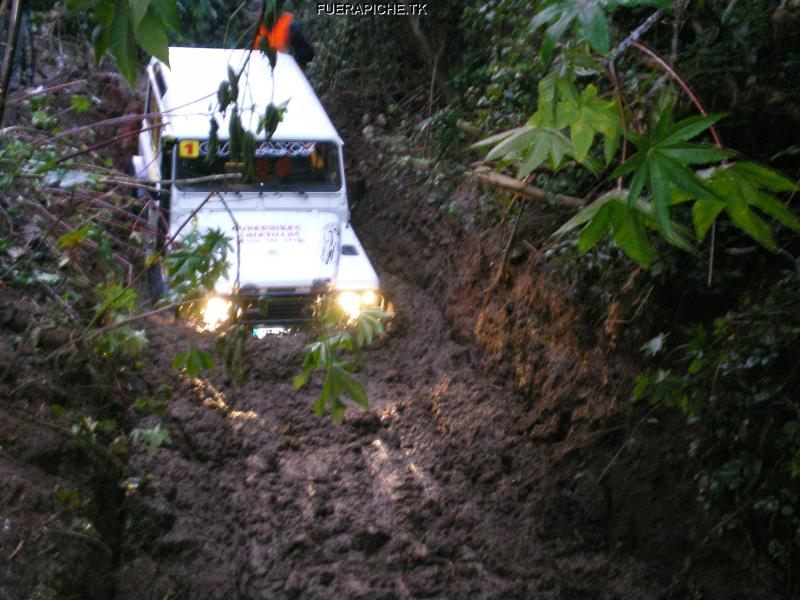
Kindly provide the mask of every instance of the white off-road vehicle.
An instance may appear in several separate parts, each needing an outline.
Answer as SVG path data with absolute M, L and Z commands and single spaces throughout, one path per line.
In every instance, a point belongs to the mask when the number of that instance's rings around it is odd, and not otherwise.
M 169 66 L 153 58 L 147 68 L 147 92 L 138 154 L 132 159 L 135 174 L 158 188 L 158 201 L 148 204 L 148 222 L 159 235 L 149 234 L 150 247 L 156 251 L 197 210 L 190 224 L 176 236 L 178 240 L 192 229 L 220 229 L 234 241 L 228 277 L 217 284 L 218 296 L 207 303 L 206 318 L 209 325 L 231 313 L 243 321 L 280 327 L 310 320 L 321 299 L 332 295 L 351 316 L 382 303 L 378 277 L 349 222 L 349 210 L 342 155 L 342 141 L 301 69 L 290 55 L 280 52 L 273 72 L 265 55 L 255 51 L 193 48 L 169 48 Z M 243 126 L 256 134 L 259 119 L 270 102 L 277 105 L 288 100 L 286 112 L 271 139 L 257 138 L 254 174 L 247 180 L 233 178 L 243 167 L 230 159 L 228 136 L 230 112 L 219 113 L 216 94 L 230 67 L 237 72 L 244 67 L 239 83 L 238 103 Z M 209 127 L 211 118 L 217 121 L 219 135 L 216 156 L 209 158 Z

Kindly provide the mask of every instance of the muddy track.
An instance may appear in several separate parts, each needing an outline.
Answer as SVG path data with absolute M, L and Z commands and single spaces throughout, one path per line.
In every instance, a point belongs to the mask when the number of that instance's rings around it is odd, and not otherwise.
M 132 456 L 131 467 L 150 480 L 128 499 L 125 541 L 117 578 L 117 598 L 425 598 L 430 597 L 565 598 L 588 593 L 613 596 L 616 585 L 624 585 L 625 597 L 652 597 L 640 567 L 588 550 L 579 551 L 580 539 L 540 541 L 536 499 L 542 482 L 541 451 L 519 425 L 527 403 L 511 390 L 492 385 L 470 365 L 470 351 L 455 341 L 438 305 L 424 291 L 384 273 L 394 293 L 398 318 L 389 337 L 368 353 L 365 376 L 373 408 L 370 412 L 350 411 L 340 427 L 312 415 L 309 391 L 295 392 L 288 383 L 300 363 L 306 338 L 298 336 L 253 340 L 248 346 L 251 367 L 246 385 L 227 388 L 219 373 L 202 382 L 180 384 L 166 420 L 173 433 L 173 444 L 151 456 L 143 453 Z M 170 375 L 169 359 L 180 347 L 172 325 L 152 329 L 153 374 Z

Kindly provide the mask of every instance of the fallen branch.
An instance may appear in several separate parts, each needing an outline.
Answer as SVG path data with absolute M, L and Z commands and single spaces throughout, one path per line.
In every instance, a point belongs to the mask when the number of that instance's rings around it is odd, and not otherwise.
M 83 85 L 87 83 L 88 79 L 80 79 L 78 80 L 70 81 L 65 83 L 59 84 L 44 88 L 35 90 L 20 96 L 15 96 L 7 101 L 7 105 L 11 105 L 21 103 L 35 97 L 50 94 L 56 91 L 69 87 Z
M 516 193 L 523 199 L 536 201 L 549 200 L 573 208 L 582 208 L 587 204 L 584 199 L 561 194 L 548 191 L 542 188 L 528 184 L 509 176 L 498 173 L 486 165 L 480 165 L 467 172 L 481 182 L 494 187 L 498 187 Z

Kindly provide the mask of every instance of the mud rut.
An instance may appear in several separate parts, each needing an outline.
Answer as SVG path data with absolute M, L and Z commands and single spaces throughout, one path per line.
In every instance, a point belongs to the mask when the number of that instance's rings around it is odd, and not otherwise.
M 251 368 L 244 386 L 226 387 L 219 372 L 204 381 L 179 383 L 167 419 L 174 442 L 151 457 L 143 452 L 132 457 L 131 467 L 149 480 L 126 501 L 124 541 L 117 575 L 116 598 L 348 598 L 579 597 L 600 589 L 613 593 L 615 579 L 629 592 L 639 588 L 628 579 L 641 568 L 579 547 L 578 540 L 540 540 L 536 500 L 543 473 L 537 461 L 538 449 L 516 426 L 528 403 L 512 391 L 491 384 L 470 365 L 469 350 L 455 342 L 439 307 L 426 292 L 388 274 L 382 275 L 394 291 L 398 318 L 390 335 L 369 352 L 365 378 L 373 408 L 369 413 L 351 410 L 340 427 L 319 419 L 310 411 L 311 392 L 293 390 L 289 383 L 298 368 L 306 340 L 303 336 L 274 337 L 248 343 Z M 171 356 L 191 334 L 179 335 L 168 323 L 151 329 L 153 372 L 169 379 Z

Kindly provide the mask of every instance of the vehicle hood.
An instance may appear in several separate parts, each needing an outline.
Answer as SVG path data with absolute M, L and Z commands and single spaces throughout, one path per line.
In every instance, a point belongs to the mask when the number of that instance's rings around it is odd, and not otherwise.
M 221 291 L 231 290 L 236 278 L 238 252 L 239 287 L 254 286 L 265 292 L 264 288 L 306 288 L 323 279 L 334 280 L 338 267 L 340 248 L 340 225 L 338 216 L 334 213 L 321 211 L 254 211 L 237 211 L 233 213 L 238 225 L 238 234 L 230 214 L 226 211 L 202 211 L 197 216 L 199 229 L 220 229 L 232 239 L 231 245 L 232 249 L 228 256 L 229 272 L 227 279 L 219 282 L 217 288 Z

